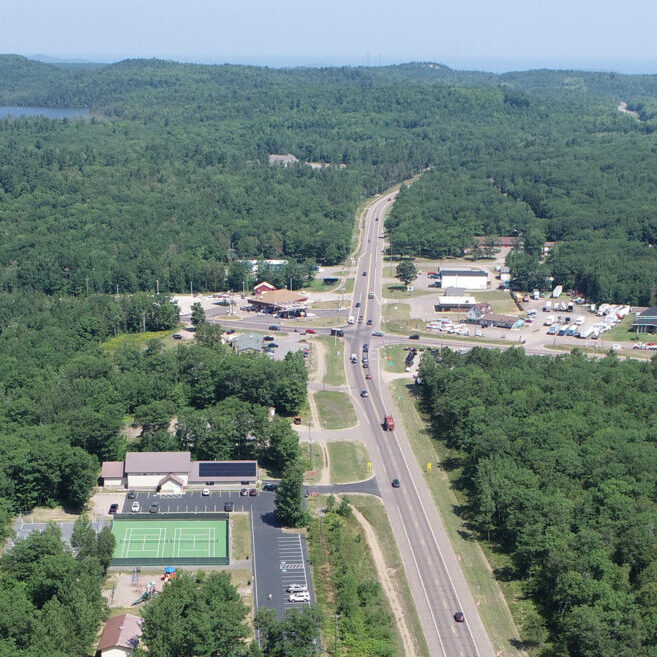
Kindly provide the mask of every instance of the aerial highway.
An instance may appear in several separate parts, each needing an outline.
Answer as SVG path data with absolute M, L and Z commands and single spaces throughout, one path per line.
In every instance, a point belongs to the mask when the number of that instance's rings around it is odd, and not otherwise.
M 383 220 L 385 209 L 394 201 L 394 195 L 382 197 L 372 204 L 366 215 L 356 273 L 351 313 L 357 322 L 345 328 L 345 365 L 348 384 L 355 404 L 360 410 L 359 437 L 366 443 L 402 559 L 431 655 L 450 657 L 489 657 L 495 653 L 480 618 L 475 604 L 421 471 L 399 418 L 393 431 L 385 431 L 382 426 L 385 415 L 394 414 L 391 396 L 381 378 L 379 351 L 384 339 L 372 337 L 372 330 L 380 330 L 383 256 Z M 362 367 L 363 343 L 369 343 L 369 368 Z M 352 352 L 361 358 L 358 364 L 350 364 L 347 359 Z M 465 622 L 457 622 L 454 615 L 463 612 Z M 399 479 L 400 488 L 392 488 L 392 479 Z M 368 398 L 360 398 L 361 390 L 368 390 Z M 368 372 L 372 375 L 371 381 L 364 378 Z M 371 326 L 367 326 L 367 319 L 373 320 Z
M 358 430 L 359 437 L 366 445 L 401 556 L 430 653 L 438 657 L 491 657 L 495 654 L 458 561 L 399 417 L 393 431 L 385 431 L 382 426 L 385 415 L 394 414 L 392 398 L 381 378 L 380 348 L 386 344 L 399 342 L 417 344 L 402 336 L 372 336 L 372 332 L 381 330 L 383 254 L 384 250 L 383 232 L 384 214 L 395 198 L 394 194 L 378 198 L 366 212 L 356 259 L 355 282 L 349 315 L 354 317 L 354 325 L 344 325 L 345 365 L 348 386 L 360 420 Z M 273 322 L 271 317 L 254 317 L 237 322 L 240 328 L 264 329 Z M 422 338 L 422 344 L 468 348 L 473 347 L 473 342 Z M 362 367 L 363 346 L 369 344 L 369 368 Z M 357 364 L 349 363 L 349 357 L 353 352 L 360 358 Z M 317 334 L 329 334 L 330 328 L 317 328 Z M 455 616 L 460 611 L 465 619 L 459 623 Z M 226 317 L 215 315 L 212 320 L 220 322 Z M 361 398 L 361 390 L 368 390 L 368 398 Z M 399 488 L 393 488 L 392 480 L 399 479 Z

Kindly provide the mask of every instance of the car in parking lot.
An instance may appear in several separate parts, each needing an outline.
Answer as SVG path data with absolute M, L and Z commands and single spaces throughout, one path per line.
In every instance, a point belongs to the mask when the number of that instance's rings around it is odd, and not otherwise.
M 378 331 L 372 331 L 372 336 L 379 337 L 383 337 L 384 333 L 381 331 L 376 330 Z
M 224 505 L 224 512 L 233 512 L 234 508 L 234 505 L 232 501 L 227 501 Z
M 202 491 L 202 496 L 209 496 L 210 494 L 210 489 L 208 488 L 204 488 Z
M 304 592 L 292 593 L 289 597 L 289 602 L 310 602 L 310 594 L 306 591 Z
M 140 511 L 140 504 L 138 501 L 134 501 L 131 506 L 131 511 L 135 513 Z
M 115 514 L 118 512 L 119 508 L 119 504 L 118 503 L 114 503 L 110 505 L 109 510 L 109 514 Z
M 235 333 L 235 330 L 231 328 L 229 329 L 228 329 L 224 332 L 228 335 L 232 335 L 231 334 Z
M 307 587 L 302 585 L 296 584 L 289 584 L 286 589 L 288 593 L 294 593 L 307 592 Z
M 395 488 L 400 488 L 400 483 L 399 479 L 395 478 L 392 481 L 392 487 Z
M 278 343 L 272 342 L 268 344 L 268 349 L 275 349 L 279 347 Z
M 263 490 L 268 491 L 277 491 L 279 487 L 278 484 L 272 482 L 268 482 L 264 484 L 263 485 Z
M 361 398 L 367 398 L 369 395 L 367 390 L 362 390 L 360 394 Z
M 152 514 L 160 512 L 159 511 L 159 503 L 152 503 L 149 508 L 149 512 Z
M 274 337 L 268 335 L 263 337 L 263 341 L 274 341 Z
M 454 613 L 454 618 L 456 622 L 464 622 L 465 620 L 465 618 L 463 612 L 459 611 L 458 611 Z
M 243 487 L 240 491 L 240 496 L 248 496 L 248 489 L 244 488 Z
M 181 334 L 177 333 L 176 334 L 172 334 L 174 335 L 172 336 L 174 340 L 182 340 L 183 338 L 183 336 Z
M 135 499 L 136 497 L 136 491 L 132 490 L 130 490 L 127 495 L 127 498 L 130 499 Z
M 252 488 L 251 490 L 250 488 L 248 495 L 252 497 L 257 496 L 258 492 L 256 488 Z
M 293 424 L 296 425 L 300 425 L 302 424 L 302 420 L 300 416 L 295 416 L 293 420 Z

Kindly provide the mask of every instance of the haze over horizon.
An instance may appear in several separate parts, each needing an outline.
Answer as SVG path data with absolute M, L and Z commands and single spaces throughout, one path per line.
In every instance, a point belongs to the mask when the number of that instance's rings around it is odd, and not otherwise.
M 128 58 L 161 58 L 187 62 L 249 64 L 275 67 L 296 66 L 384 65 L 413 61 L 438 62 L 456 69 L 474 69 L 498 72 L 534 68 L 551 68 L 616 71 L 626 73 L 657 73 L 657 50 L 653 36 L 653 25 L 657 24 L 657 3 L 638 0 L 631 7 L 609 0 L 581 0 L 575 4 L 568 0 L 555 0 L 547 5 L 525 0 L 507 0 L 502 4 L 471 0 L 467 5 L 429 0 L 409 0 L 402 7 L 391 0 L 337 0 L 313 3 L 302 0 L 253 0 L 242 2 L 223 0 L 197 0 L 192 6 L 173 0 L 117 0 L 110 5 L 91 5 L 75 0 L 54 4 L 46 0 L 32 0 L 5 7 L 0 33 L 2 51 L 32 57 L 45 55 L 54 59 L 112 62 Z

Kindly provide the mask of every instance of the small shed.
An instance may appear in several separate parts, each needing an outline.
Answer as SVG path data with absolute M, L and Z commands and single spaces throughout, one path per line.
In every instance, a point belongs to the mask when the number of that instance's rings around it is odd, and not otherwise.
M 98 646 L 96 657 L 130 657 L 139 643 L 142 632 L 141 624 L 143 620 L 139 617 L 131 614 L 123 614 L 108 620 L 103 630 Z
M 105 487 L 115 487 L 117 488 L 125 486 L 124 467 L 124 461 L 118 462 L 110 461 L 108 462 L 103 462 L 101 471 L 102 485 Z

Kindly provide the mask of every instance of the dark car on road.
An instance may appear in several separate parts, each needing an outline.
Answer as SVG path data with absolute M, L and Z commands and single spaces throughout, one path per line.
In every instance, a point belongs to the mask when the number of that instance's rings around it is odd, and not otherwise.
M 110 505 L 109 510 L 109 514 L 115 514 L 118 512 L 119 508 L 119 504 L 115 503 L 114 503 Z
M 399 479 L 396 478 L 392 480 L 392 487 L 395 488 L 400 488 L 400 483 Z
M 414 340 L 418 340 L 420 339 L 420 335 L 418 334 L 413 334 L 409 336 L 409 339 Z
M 234 509 L 234 505 L 232 501 L 227 501 L 224 505 L 224 512 L 232 512 Z
M 361 302 L 359 301 L 360 302 L 356 302 L 355 307 L 357 308 L 361 307 Z
M 372 319 L 368 319 L 366 323 L 367 326 L 372 326 L 373 322 Z
M 367 276 L 367 272 L 365 271 L 363 271 L 363 276 Z
M 272 325 L 268 327 L 268 330 L 272 331 L 276 331 L 280 330 L 280 327 L 277 325 Z
M 268 482 L 263 485 L 263 490 L 268 491 L 274 491 L 274 492 L 278 490 L 278 484 L 270 482 Z
M 455 621 L 461 623 L 465 621 L 465 618 L 463 612 L 458 611 L 454 613 L 454 617 Z
M 360 394 L 361 397 L 363 398 L 367 398 L 369 395 L 367 390 L 362 390 Z
M 159 511 L 159 503 L 152 503 L 149 508 L 149 512 L 153 514 L 154 513 L 158 513 Z

